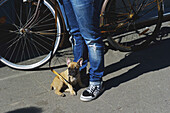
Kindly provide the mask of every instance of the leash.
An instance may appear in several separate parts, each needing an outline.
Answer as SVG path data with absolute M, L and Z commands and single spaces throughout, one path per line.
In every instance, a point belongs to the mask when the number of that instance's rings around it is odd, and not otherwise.
M 57 4 L 57 2 L 58 1 L 54 0 L 55 2 L 54 1 L 55 11 L 55 36 L 54 40 L 52 44 L 52 48 L 51 55 L 49 61 L 49 67 L 52 72 L 57 76 L 61 77 L 59 78 L 61 79 L 69 84 L 71 83 L 67 80 L 65 79 L 67 78 L 65 78 L 57 72 L 51 67 L 51 63 L 53 56 L 53 55 L 55 44 L 56 39 L 57 35 L 57 6 L 56 8 Z
M 53 69 L 50 67 L 51 70 L 55 75 L 60 77 L 60 79 L 61 79 L 69 84 L 71 83 L 69 82 L 70 80 L 69 80 L 69 81 L 65 79 L 63 76 L 58 73 Z M 70 76 L 69 78 L 70 79 Z

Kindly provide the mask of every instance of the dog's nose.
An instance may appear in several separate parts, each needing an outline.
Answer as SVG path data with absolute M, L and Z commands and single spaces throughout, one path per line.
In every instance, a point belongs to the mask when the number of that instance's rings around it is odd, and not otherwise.
M 69 70 L 69 75 L 75 77 L 76 77 L 77 73 L 77 70 Z
M 77 76 L 73 73 L 72 73 L 69 75 L 74 77 Z

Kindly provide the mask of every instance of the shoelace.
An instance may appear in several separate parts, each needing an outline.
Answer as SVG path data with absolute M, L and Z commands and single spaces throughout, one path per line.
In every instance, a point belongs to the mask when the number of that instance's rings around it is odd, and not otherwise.
M 94 92 L 99 92 L 100 90 L 99 86 L 90 85 L 87 89 L 87 90 L 93 97 L 95 95 Z

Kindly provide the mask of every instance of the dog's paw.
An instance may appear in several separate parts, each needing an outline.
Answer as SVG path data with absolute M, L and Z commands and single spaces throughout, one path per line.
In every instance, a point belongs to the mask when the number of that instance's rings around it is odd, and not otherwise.
M 63 93 L 59 96 L 63 97 L 67 96 Z
M 62 97 L 63 97 L 67 96 L 63 93 L 56 90 L 55 93 L 56 94 Z
M 76 96 L 76 92 L 75 91 L 71 91 L 70 93 L 72 96 Z

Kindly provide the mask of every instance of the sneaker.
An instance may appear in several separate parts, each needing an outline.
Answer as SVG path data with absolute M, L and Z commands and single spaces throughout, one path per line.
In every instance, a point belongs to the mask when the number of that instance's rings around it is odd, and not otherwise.
M 85 90 L 83 92 L 80 97 L 80 100 L 85 101 L 90 101 L 97 98 L 102 92 L 103 92 L 104 88 L 102 85 L 102 84 L 98 85 L 89 85 L 89 87 Z

